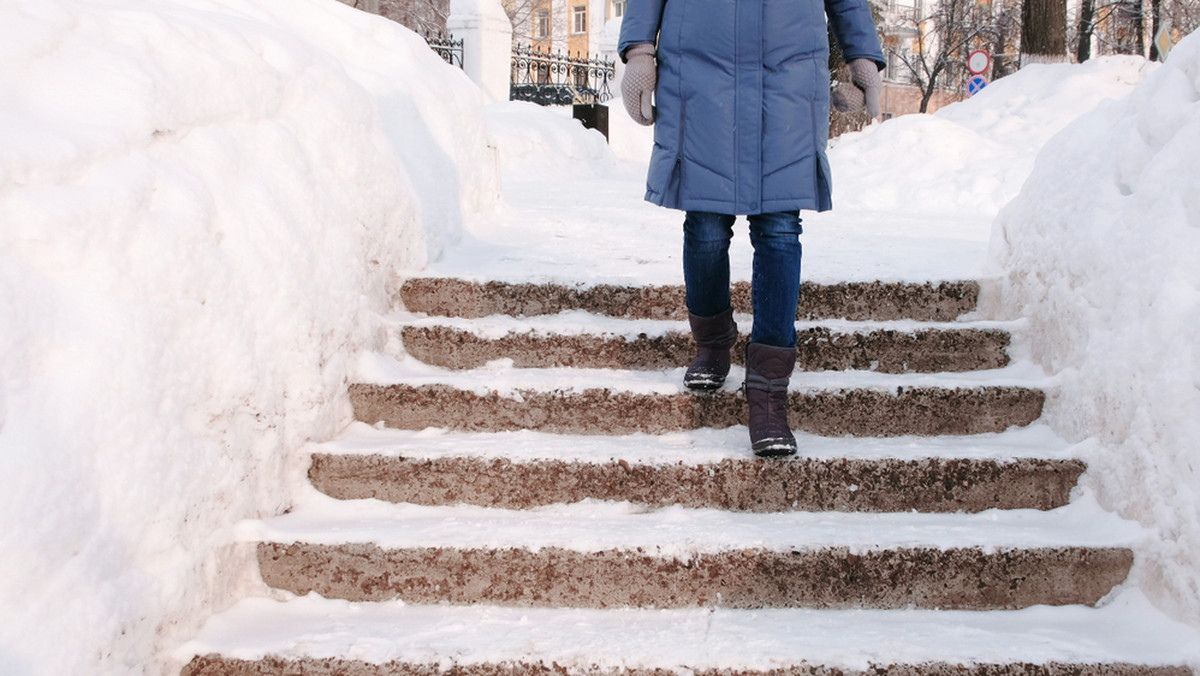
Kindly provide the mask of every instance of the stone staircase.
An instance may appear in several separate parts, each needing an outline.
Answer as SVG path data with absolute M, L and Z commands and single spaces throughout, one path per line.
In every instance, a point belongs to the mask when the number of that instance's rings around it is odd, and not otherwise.
M 958 319 L 976 307 L 975 283 L 805 285 L 798 314 L 801 346 L 789 404 L 801 451 L 795 459 L 761 460 L 749 454 L 737 367 L 724 389 L 708 396 L 684 391 L 679 381 L 691 353 L 680 288 L 487 283 L 428 277 L 403 286 L 404 320 L 395 327 L 409 357 L 380 367 L 378 382 L 355 384 L 350 393 L 359 423 L 312 454 L 311 492 L 289 513 L 256 526 L 261 575 L 282 600 L 250 599 L 214 619 L 187 651 L 186 676 L 222 674 L 774 674 L 1187 675 L 1189 631 L 1161 617 L 1133 591 L 1121 591 L 1141 528 L 1102 512 L 1086 494 L 1071 495 L 1085 466 L 1037 421 L 1045 398 L 1027 372 L 1009 365 L 1007 325 Z M 741 283 L 733 291 L 736 311 L 749 313 L 749 289 Z

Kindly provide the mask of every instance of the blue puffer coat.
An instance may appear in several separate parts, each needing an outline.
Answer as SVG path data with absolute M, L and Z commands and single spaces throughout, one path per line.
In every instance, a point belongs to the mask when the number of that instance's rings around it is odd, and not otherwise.
M 629 0 L 621 27 L 619 52 L 637 43 L 657 43 L 658 72 L 655 144 L 648 173 L 646 200 L 666 207 L 730 214 L 831 209 L 829 166 L 824 152 L 828 135 L 829 86 L 826 14 L 847 61 L 863 57 L 885 65 L 867 0 L 753 0 Z

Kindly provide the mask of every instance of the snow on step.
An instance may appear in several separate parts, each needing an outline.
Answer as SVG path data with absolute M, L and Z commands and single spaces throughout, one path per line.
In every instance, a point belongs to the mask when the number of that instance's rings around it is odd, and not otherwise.
M 1102 509 L 1086 491 L 1066 506 L 1052 510 L 994 510 L 973 514 L 790 512 L 760 514 L 672 507 L 654 510 L 628 503 L 590 502 L 550 506 L 529 510 L 506 510 L 467 506 L 425 506 L 369 500 L 337 500 L 307 488 L 294 510 L 264 521 L 245 521 L 239 526 L 242 539 L 255 541 L 330 543 L 372 543 L 384 547 L 527 548 L 556 547 L 586 552 L 640 548 L 660 556 L 685 559 L 694 553 L 759 548 L 778 551 L 829 546 L 847 547 L 854 552 L 903 547 L 939 548 L 1128 547 L 1147 537 L 1147 532 L 1135 522 L 1124 520 Z
M 710 605 L 728 607 L 1017 608 L 1040 604 L 1093 604 L 1125 580 L 1133 558 L 1127 545 L 1145 536 L 1139 526 L 1114 518 L 1087 499 L 1051 512 L 1017 510 L 970 515 L 787 513 L 746 515 L 723 511 L 672 508 L 650 511 L 625 503 L 584 503 L 523 511 L 385 504 L 374 501 L 339 501 L 313 496 L 310 505 L 264 523 L 246 524 L 243 537 L 260 540 L 259 568 L 267 584 L 301 594 L 314 590 L 325 596 L 365 601 L 399 598 L 407 601 L 579 607 L 680 607 Z
M 786 669 L 788 674 L 828 675 L 833 668 L 853 676 L 877 666 L 896 676 L 956 674 L 986 676 L 1135 676 L 1184 676 L 1193 673 L 1181 664 L 1200 663 L 1200 632 L 1162 616 L 1137 591 L 1126 591 L 1102 607 L 1038 607 L 1015 611 L 835 610 L 780 609 L 747 611 L 722 609 L 615 610 L 416 606 L 393 602 L 361 604 L 310 596 L 286 600 L 248 599 L 210 619 L 198 637 L 175 653 L 180 662 L 194 659 L 183 676 L 266 674 L 299 673 L 300 664 L 349 675 L 395 673 L 456 673 L 465 676 L 505 673 L 623 674 L 661 669 L 663 674 L 748 675 Z
M 744 378 L 741 368 L 733 369 L 723 391 L 699 396 L 682 388 L 682 369 L 648 372 L 595 369 L 518 369 L 502 364 L 469 371 L 454 371 L 431 367 L 410 358 L 396 360 L 380 355 L 365 355 L 360 370 L 364 382 L 349 388 L 357 419 L 404 429 L 439 427 L 476 431 L 523 429 L 592 434 L 656 433 L 703 427 L 721 428 L 745 423 L 745 405 L 736 401 L 737 384 Z M 893 375 L 864 372 L 804 374 L 793 378 L 789 418 L 794 429 L 825 435 L 877 436 L 996 433 L 1014 425 L 1027 425 L 1040 416 L 1045 394 L 1029 387 L 1045 381 L 1039 370 L 1028 364 L 1015 364 L 1003 369 L 962 374 Z
M 651 506 L 675 505 L 745 511 L 980 511 L 986 509 L 1049 509 L 1065 505 L 1085 464 L 1066 455 L 1066 443 L 1042 425 L 974 437 L 924 437 L 857 439 L 799 435 L 800 454 L 794 459 L 759 460 L 747 453 L 745 427 L 668 434 L 613 437 L 545 434 L 526 430 L 494 433 L 454 433 L 433 429 L 418 431 L 379 429 L 358 422 L 334 442 L 313 446 L 309 479 L 318 490 L 341 499 L 370 498 L 430 505 L 461 503 L 515 509 L 592 499 L 634 502 Z
M 515 330 L 498 337 L 484 336 L 470 327 L 425 323 L 403 327 L 399 332 L 406 351 L 426 363 L 447 368 L 472 369 L 501 358 L 511 358 L 516 367 L 570 366 L 584 368 L 609 368 L 650 369 L 671 368 L 688 364 L 695 351 L 690 332 L 680 329 L 657 335 L 642 334 L 631 337 L 610 334 L 548 334 L 532 330 Z M 853 333 L 835 333 L 827 327 L 811 327 L 798 330 L 797 367 L 807 371 L 862 369 L 890 373 L 964 371 L 1000 368 L 1008 364 L 1009 333 L 995 329 L 961 328 L 923 328 L 903 332 L 881 328 Z M 743 333 L 732 351 L 736 363 L 741 363 L 749 334 Z
M 479 282 L 446 277 L 408 279 L 401 287 L 400 300 L 408 311 L 459 317 L 483 317 L 496 314 L 535 316 L 579 309 L 619 317 L 665 319 L 686 319 L 683 287 L 676 285 L 655 286 L 571 285 L 553 282 L 529 283 L 495 281 Z M 914 319 L 918 320 L 949 321 L 976 309 L 979 286 L 973 281 L 926 283 L 874 281 L 825 284 L 803 283 L 797 315 L 798 319 L 836 318 L 860 320 Z M 734 282 L 731 286 L 732 304 L 737 312 L 750 313 L 750 288 L 748 282 Z

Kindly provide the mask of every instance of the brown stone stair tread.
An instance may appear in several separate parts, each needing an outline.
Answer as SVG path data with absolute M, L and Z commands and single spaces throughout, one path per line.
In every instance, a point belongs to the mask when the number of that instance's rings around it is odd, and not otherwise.
M 482 317 L 497 314 L 532 316 L 579 309 L 599 314 L 631 318 L 686 319 L 682 286 L 619 286 L 615 285 L 575 286 L 553 283 L 476 282 L 451 278 L 422 277 L 407 280 L 400 289 L 400 300 L 408 311 L 447 316 Z M 797 319 L 838 318 L 856 320 L 881 320 L 912 319 L 926 321 L 950 321 L 975 309 L 980 289 L 975 281 L 953 281 L 930 283 L 872 281 L 825 284 L 803 283 Z M 735 282 L 732 286 L 732 302 L 737 312 L 750 312 L 750 290 L 747 282 Z
M 620 598 L 609 605 L 690 605 L 720 593 L 727 604 L 752 579 L 763 583 L 758 601 L 762 607 L 791 603 L 818 603 L 812 596 L 789 602 L 787 595 L 836 590 L 833 602 L 856 603 L 855 591 L 838 586 L 862 573 L 864 584 L 876 584 L 874 591 L 863 592 L 866 603 L 921 604 L 949 607 L 948 593 L 965 594 L 979 603 L 1011 607 L 1036 603 L 1093 603 L 1125 578 L 1132 556 L 1127 548 L 1146 535 L 1138 524 L 1108 514 L 1088 499 L 1052 511 L 998 510 L 980 514 L 785 512 L 762 514 L 671 507 L 652 511 L 626 503 L 592 502 L 551 506 L 531 511 L 488 509 L 471 506 L 433 507 L 366 500 L 339 501 L 314 493 L 290 513 L 257 524 L 263 579 L 300 594 L 332 584 L 350 598 L 402 588 L 414 594 L 435 594 L 406 601 L 471 603 L 471 594 L 503 594 L 503 598 L 479 597 L 481 603 L 513 602 L 523 594 L 532 599 L 554 588 L 566 596 L 540 602 L 571 605 L 600 603 L 595 598 Z M 661 593 L 653 600 L 636 598 L 636 590 Z M 1002 600 L 1007 593 L 1030 595 L 1017 600 Z
M 399 455 L 315 453 L 307 476 L 317 489 L 338 499 L 368 498 L 428 505 L 468 504 L 517 510 L 590 499 L 634 502 L 654 507 L 674 505 L 756 512 L 789 511 L 871 511 L 976 512 L 988 509 L 1052 509 L 1067 504 L 1071 492 L 1086 465 L 1080 460 L 1035 458 L 987 459 L 920 458 L 762 460 L 749 457 L 701 463 L 641 463 L 620 459 L 596 462 L 545 459 L 524 461 L 469 456 L 426 458 Z
M 661 335 L 632 337 L 579 334 L 510 333 L 500 338 L 486 338 L 468 330 L 448 325 L 405 326 L 400 332 L 406 352 L 431 365 L 455 369 L 471 369 L 500 358 L 511 358 L 515 367 L 564 366 L 586 368 L 642 369 L 672 368 L 687 365 L 695 351 L 690 335 L 676 330 Z M 797 365 L 802 370 L 872 370 L 884 373 L 919 373 L 956 372 L 1001 368 L 1008 364 L 1009 333 L 999 329 L 961 328 L 957 329 L 931 328 L 903 331 L 875 328 L 856 333 L 834 332 L 826 327 L 805 327 L 798 330 Z M 748 336 L 742 335 L 733 350 L 735 363 L 741 364 Z
M 734 392 L 724 391 L 701 397 L 690 393 L 646 394 L 598 388 L 572 392 L 524 390 L 516 397 L 492 392 L 485 395 L 443 384 L 356 385 L 350 386 L 350 396 L 358 421 L 403 429 L 438 427 L 470 431 L 490 431 L 530 429 L 552 432 L 601 434 L 658 433 L 706 427 L 722 428 L 745 423 L 745 408 Z M 1008 386 L 980 386 L 976 387 L 909 387 L 896 392 L 875 388 L 793 392 L 789 396 L 789 420 L 794 430 L 828 436 L 969 435 L 1002 431 L 1010 427 L 1028 425 L 1040 416 L 1045 396 L 1040 390 Z
M 466 549 L 439 547 L 388 549 L 362 543 L 334 545 L 262 543 L 259 547 L 260 572 L 267 585 L 301 595 L 315 592 L 323 597 L 360 601 L 402 600 L 407 603 L 483 604 L 513 606 L 600 608 L 640 607 L 645 608 L 714 607 L 750 609 L 803 607 L 816 608 L 915 608 L 971 610 L 1015 609 L 1038 605 L 1094 604 L 1125 580 L 1134 558 L 1130 549 L 1069 547 L 1026 549 L 963 548 L 959 549 L 913 548 L 860 551 L 844 547 L 774 551 L 752 549 L 697 553 L 684 558 L 658 556 L 636 550 L 575 551 L 556 547 Z

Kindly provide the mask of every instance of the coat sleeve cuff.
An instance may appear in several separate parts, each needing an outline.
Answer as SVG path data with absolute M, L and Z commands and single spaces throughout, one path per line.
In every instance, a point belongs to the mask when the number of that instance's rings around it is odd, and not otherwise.
M 636 43 L 629 46 L 621 53 L 622 62 L 627 62 L 630 57 L 644 54 L 654 57 L 656 54 L 655 44 L 646 42 L 644 43 Z

